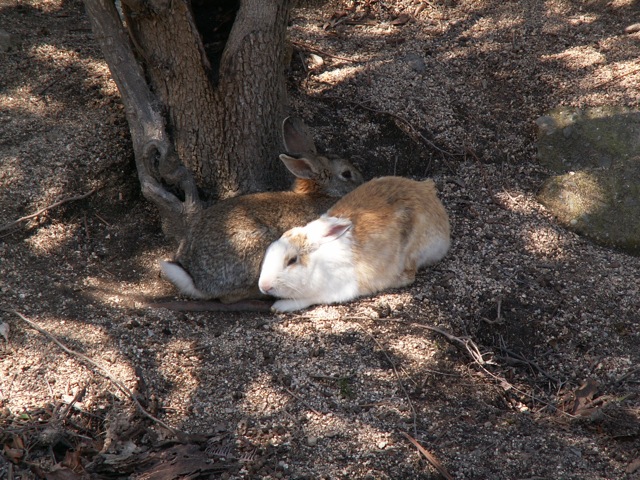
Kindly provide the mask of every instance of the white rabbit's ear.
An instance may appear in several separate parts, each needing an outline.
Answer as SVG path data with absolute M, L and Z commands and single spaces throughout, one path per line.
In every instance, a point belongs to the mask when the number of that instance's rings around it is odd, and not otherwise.
M 352 226 L 352 222 L 348 219 L 328 216 L 324 216 L 317 220 L 319 223 L 319 243 L 326 243 L 336 240 L 346 233 Z
M 290 116 L 284 119 L 282 126 L 283 142 L 287 153 L 294 155 L 298 155 L 306 153 L 316 154 L 317 152 L 312 136 L 304 122 L 299 118 Z
M 298 158 L 284 154 L 280 154 L 279 157 L 289 171 L 299 178 L 306 179 L 315 179 L 318 175 L 318 163 L 312 159 L 302 156 Z

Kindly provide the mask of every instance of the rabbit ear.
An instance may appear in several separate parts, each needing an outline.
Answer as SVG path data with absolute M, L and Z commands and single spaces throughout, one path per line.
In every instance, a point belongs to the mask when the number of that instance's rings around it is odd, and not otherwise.
M 325 216 L 323 216 L 317 220 L 317 229 L 316 234 L 318 243 L 327 243 L 336 240 L 346 233 L 352 226 L 352 222 L 348 219 L 344 218 Z
M 299 178 L 306 179 L 316 179 L 318 176 L 318 163 L 312 159 L 302 156 L 297 158 L 284 154 L 280 154 L 279 157 L 289 171 Z
M 282 128 L 283 140 L 287 153 L 294 155 L 298 155 L 306 153 L 317 153 L 313 138 L 304 122 L 300 119 L 296 117 L 287 117 L 283 122 Z

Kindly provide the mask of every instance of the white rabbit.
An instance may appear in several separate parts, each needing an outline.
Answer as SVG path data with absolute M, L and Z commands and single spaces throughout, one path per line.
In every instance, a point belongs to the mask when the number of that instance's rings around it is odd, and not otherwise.
M 415 181 L 400 177 L 382 177 L 363 184 L 339 200 L 326 214 L 302 227 L 296 227 L 286 232 L 267 249 L 259 280 L 259 287 L 262 293 L 282 298 L 274 303 L 272 310 L 286 312 L 302 309 L 314 304 L 343 302 L 385 289 L 405 286 L 413 282 L 418 268 L 436 263 L 445 256 L 450 246 L 450 228 L 448 216 L 437 195 L 433 180 Z

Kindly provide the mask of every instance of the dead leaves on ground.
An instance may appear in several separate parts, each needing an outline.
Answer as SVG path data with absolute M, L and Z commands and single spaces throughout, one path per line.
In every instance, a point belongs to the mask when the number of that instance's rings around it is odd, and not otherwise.
M 179 439 L 164 437 L 164 432 L 156 430 L 157 426 L 149 426 L 148 420 L 136 414 L 101 414 L 100 427 L 90 430 L 80 426 L 82 413 L 76 412 L 65 421 L 61 421 L 58 414 L 60 408 L 46 408 L 23 417 L 4 418 L 0 425 L 0 478 L 24 478 L 46 480 L 95 480 L 121 478 L 136 480 L 167 480 L 187 478 L 192 479 L 208 478 L 226 472 L 233 474 L 244 468 L 250 471 L 272 470 L 265 461 L 273 453 L 270 448 L 256 445 L 249 439 L 236 435 L 230 428 L 216 427 L 215 433 L 205 436 L 182 434 Z M 47 430 L 56 430 L 56 435 L 46 435 Z M 96 413 L 83 412 L 96 418 Z
M 577 389 L 566 392 L 560 398 L 558 404 L 558 414 L 563 415 L 567 414 L 572 421 L 576 421 L 597 434 L 605 435 L 614 440 L 630 440 L 640 436 L 640 412 L 636 409 L 626 408 L 624 401 L 628 396 L 601 395 L 599 383 L 593 379 L 586 379 Z
M 341 25 L 367 25 L 372 26 L 377 25 L 383 22 L 375 12 L 374 2 L 368 2 L 368 4 L 360 7 L 355 6 L 352 8 L 335 11 L 330 17 L 322 26 L 324 30 L 329 30 L 334 29 Z M 397 12 L 395 13 L 390 13 L 387 23 L 393 26 L 398 27 L 405 25 L 411 21 L 413 17 L 409 12 Z M 422 10 L 416 10 L 417 13 Z

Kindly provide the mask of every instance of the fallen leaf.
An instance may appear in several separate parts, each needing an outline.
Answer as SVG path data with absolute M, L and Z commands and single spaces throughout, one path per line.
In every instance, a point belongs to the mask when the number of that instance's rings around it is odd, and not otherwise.
M 392 25 L 396 26 L 400 26 L 404 25 L 410 21 L 411 17 L 410 15 L 406 13 L 402 13 L 397 17 L 393 20 L 391 22 Z
M 575 399 L 573 407 L 571 413 L 575 415 L 576 414 L 582 414 L 581 410 L 586 410 L 591 403 L 598 389 L 599 385 L 595 380 L 591 379 L 587 379 L 575 392 Z
M 68 450 L 65 454 L 65 456 L 62 462 L 62 465 L 71 469 L 77 471 L 82 469 L 81 454 L 80 450 Z
M 24 449 L 12 448 L 5 444 L 3 452 L 4 456 L 11 462 L 15 464 L 19 464 L 24 456 Z

